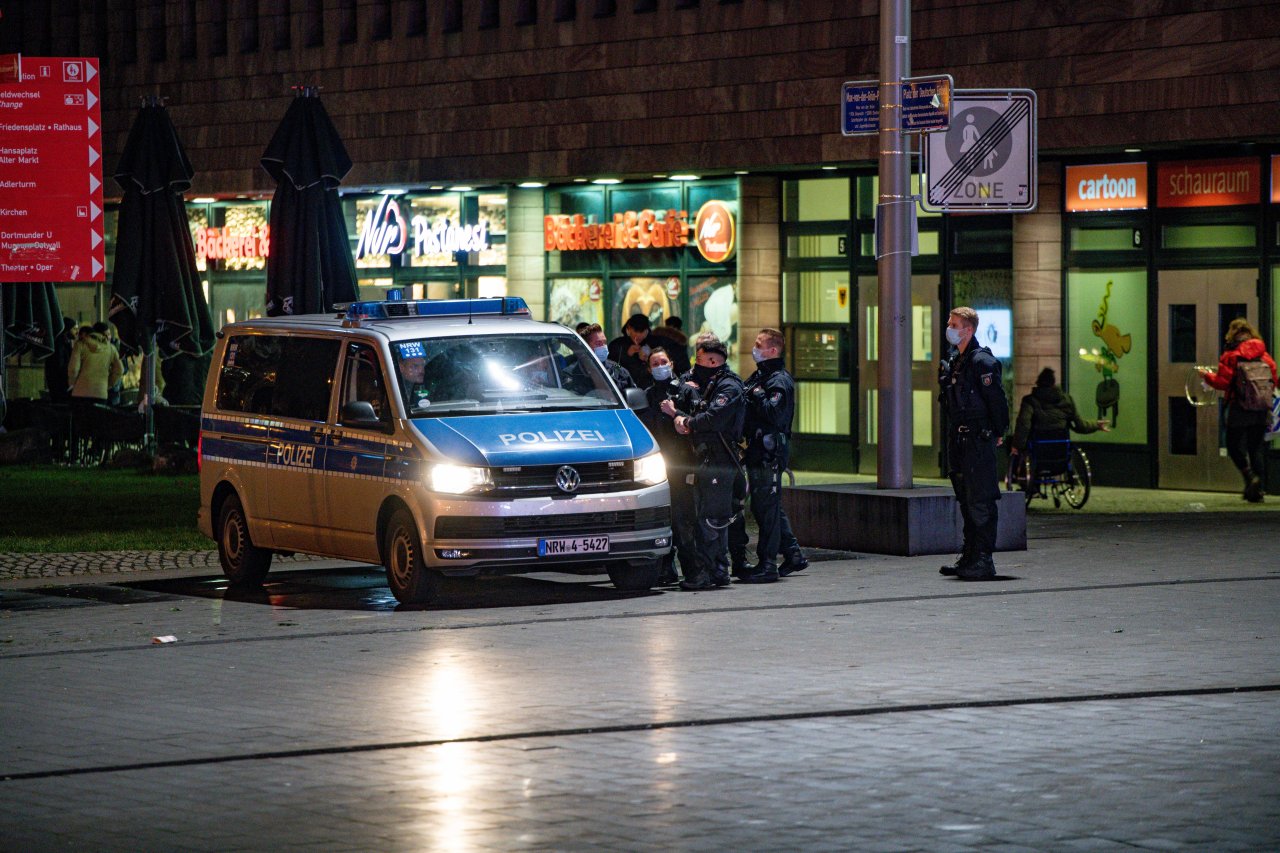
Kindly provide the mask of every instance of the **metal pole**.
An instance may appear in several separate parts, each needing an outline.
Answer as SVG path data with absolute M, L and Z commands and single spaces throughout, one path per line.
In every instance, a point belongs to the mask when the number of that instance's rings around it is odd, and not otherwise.
M 910 75 L 910 0 L 880 0 L 880 66 L 879 195 L 877 208 L 878 252 L 877 262 L 878 284 L 878 489 L 912 488 L 911 263 L 912 201 L 910 191 L 911 164 L 906 135 L 901 130 L 901 80 Z

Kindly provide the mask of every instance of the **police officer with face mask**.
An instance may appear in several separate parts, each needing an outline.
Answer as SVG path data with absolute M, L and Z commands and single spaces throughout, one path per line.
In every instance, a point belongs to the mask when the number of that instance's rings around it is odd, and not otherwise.
M 653 382 L 645 391 L 649 406 L 636 413 L 657 441 L 665 460 L 670 494 L 674 552 L 664 561 L 660 585 L 674 584 L 680 579 L 675 570 L 676 556 L 685 577 L 693 576 L 696 564 L 696 512 L 693 482 L 697 463 L 689 438 L 676 432 L 674 417 L 680 413 L 691 414 L 700 400 L 697 390 L 674 375 L 674 364 L 664 348 L 656 348 L 650 353 L 647 364 Z
M 694 572 L 682 581 L 681 588 L 687 590 L 702 590 L 729 585 L 730 579 L 726 569 L 727 533 L 733 513 L 733 479 L 739 467 L 737 441 L 741 433 L 746 410 L 742 380 L 727 367 L 727 347 L 716 338 L 700 338 L 691 377 L 698 390 L 699 398 L 690 414 L 676 413 L 674 421 L 677 432 L 689 436 L 698 465 L 694 478 L 694 489 L 697 524 L 696 560 Z M 663 404 L 663 411 L 677 411 L 668 401 Z
M 747 446 L 745 455 L 752 512 L 758 525 L 757 565 L 739 570 L 738 581 L 745 583 L 768 583 L 805 568 L 809 565 L 802 553 L 781 505 L 782 472 L 788 467 L 791 426 L 795 407 L 795 389 L 793 377 L 785 368 L 783 356 L 784 338 L 780 330 L 765 328 L 757 335 L 752 353 L 758 368 L 746 381 L 747 410 L 744 429 Z M 775 561 L 779 554 L 785 555 L 781 566 Z
M 996 575 L 992 554 L 996 541 L 999 494 L 995 453 L 1009 427 L 1009 410 L 1002 383 L 1002 366 L 988 348 L 977 344 L 974 337 L 978 324 L 978 313 L 970 307 L 957 307 L 950 312 L 946 332 L 947 341 L 955 348 L 940 369 L 941 400 L 947 420 L 948 460 L 950 475 L 963 520 L 964 551 L 955 564 L 942 567 L 941 573 L 965 580 L 986 580 Z
M 630 373 L 615 362 L 609 359 L 608 343 L 601 326 L 597 324 L 591 324 L 584 329 L 581 336 L 601 363 L 605 370 L 623 392 L 628 388 L 636 386 Z

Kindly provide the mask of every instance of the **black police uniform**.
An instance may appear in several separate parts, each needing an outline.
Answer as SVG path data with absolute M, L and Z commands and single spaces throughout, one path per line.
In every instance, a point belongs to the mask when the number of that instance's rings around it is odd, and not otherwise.
M 739 467 L 736 442 L 741 434 L 745 413 L 744 391 L 741 379 L 725 365 L 708 377 L 696 368 L 693 373 L 695 379 L 706 378 L 699 385 L 700 398 L 686 423 L 697 464 L 694 487 L 697 524 L 695 573 L 682 584 L 685 588 L 700 589 L 729 584 L 724 557 L 727 550 L 727 532 L 733 512 L 733 479 Z
M 789 441 L 795 406 L 795 385 L 781 358 L 762 360 L 746 382 L 747 408 L 744 430 L 747 446 L 745 456 L 752 510 L 758 526 L 757 567 L 740 573 L 740 579 L 747 582 L 769 582 L 808 566 L 781 506 L 782 473 L 789 465 Z M 780 553 L 784 558 L 781 570 L 775 559 Z
M 676 433 L 673 418 L 660 411 L 663 400 L 672 399 L 679 414 L 690 415 L 700 398 L 695 389 L 677 379 L 665 381 L 655 381 L 646 391 L 648 408 L 636 413 L 657 441 L 665 459 L 671 502 L 674 550 L 664 562 L 662 583 L 674 583 L 679 579 L 675 572 L 674 561 L 678 555 L 681 571 L 687 578 L 695 573 L 696 519 L 693 480 L 697 464 L 688 436 Z
M 944 567 L 943 573 L 970 579 L 993 576 L 995 572 L 991 555 L 995 548 L 998 516 L 999 489 L 996 468 L 996 441 L 1007 432 L 1009 425 L 1008 404 L 1003 390 L 1001 365 L 988 348 L 976 345 L 972 340 L 963 354 L 956 349 L 940 369 L 941 398 L 947 419 L 948 457 L 950 476 L 963 519 L 964 551 L 956 566 Z

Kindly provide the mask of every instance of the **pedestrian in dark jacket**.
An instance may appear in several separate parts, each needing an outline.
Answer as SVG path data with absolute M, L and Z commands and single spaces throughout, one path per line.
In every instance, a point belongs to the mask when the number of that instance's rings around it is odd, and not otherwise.
M 1046 367 L 1041 371 L 1031 392 L 1022 398 L 1012 441 L 1012 450 L 1016 453 L 1024 451 L 1029 434 L 1053 430 L 1057 431 L 1070 430 L 1083 434 L 1111 431 L 1107 419 L 1092 421 L 1081 419 L 1073 400 L 1056 385 L 1056 376 L 1051 368 Z
M 678 376 L 691 368 L 686 347 L 665 336 L 658 330 L 652 330 L 648 315 L 634 314 L 624 323 L 623 334 L 608 344 L 609 358 L 630 373 L 636 387 L 647 388 L 652 382 L 647 363 L 653 350 L 660 347 L 666 350 L 673 365 L 674 371 Z
M 1236 377 L 1242 371 L 1241 362 L 1259 361 L 1269 368 L 1272 390 L 1276 386 L 1277 366 L 1253 326 L 1243 318 L 1237 318 L 1230 323 L 1225 336 L 1226 350 L 1221 354 L 1217 371 L 1201 371 L 1206 385 L 1225 392 L 1226 407 L 1226 447 L 1229 457 L 1241 473 L 1244 480 L 1243 498 L 1251 502 L 1262 502 L 1264 498 L 1263 480 L 1265 460 L 1262 447 L 1270 416 L 1270 406 L 1260 409 L 1248 408 L 1242 399 Z

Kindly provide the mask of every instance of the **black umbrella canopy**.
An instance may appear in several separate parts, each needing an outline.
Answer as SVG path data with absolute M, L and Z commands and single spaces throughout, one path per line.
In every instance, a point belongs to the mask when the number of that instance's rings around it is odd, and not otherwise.
M 2 283 L 3 290 L 3 331 L 5 336 L 4 357 L 30 353 L 37 359 L 42 359 L 53 353 L 54 339 L 62 329 L 62 316 L 54 283 L 45 282 Z
M 123 344 L 142 350 L 153 333 L 161 358 L 181 353 L 200 355 L 210 350 L 215 339 L 211 316 L 202 290 L 182 193 L 189 189 L 194 172 L 168 114 L 157 98 L 148 98 L 138 112 L 114 177 L 125 191 L 118 217 L 110 318 L 117 327 Z
M 313 87 L 300 88 L 261 158 L 261 164 L 277 183 L 270 214 L 271 248 L 267 263 L 267 315 L 323 313 L 334 310 L 334 305 L 357 300 L 355 269 L 349 242 L 347 225 L 336 188 L 353 165 L 341 140 Z

